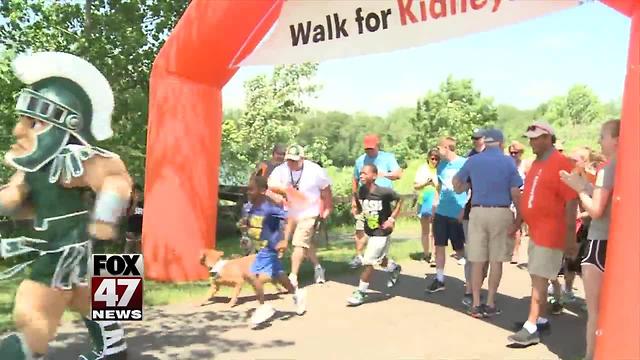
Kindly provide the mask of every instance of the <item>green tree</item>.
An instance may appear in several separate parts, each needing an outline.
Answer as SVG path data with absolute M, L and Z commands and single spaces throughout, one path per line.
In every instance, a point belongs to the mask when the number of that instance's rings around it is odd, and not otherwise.
M 133 1 L 109 0 L 79 2 L 75 0 L 8 0 L 0 2 L 0 48 L 5 50 L 0 57 L 0 123 L 3 128 L 0 138 L 0 148 L 6 149 L 11 140 L 6 132 L 14 126 L 16 120 L 12 110 L 15 105 L 13 95 L 23 86 L 17 82 L 8 65 L 16 53 L 27 51 L 62 51 L 77 55 L 91 62 L 107 77 L 114 91 L 116 107 L 113 118 L 114 137 L 100 144 L 121 155 L 135 179 L 143 181 L 146 141 L 149 77 L 151 66 L 166 37 L 188 5 L 189 1 L 157 0 Z M 9 170 L 2 167 L 3 175 Z
M 421 153 L 425 153 L 436 144 L 439 137 L 444 136 L 452 136 L 457 139 L 458 147 L 463 151 L 471 148 L 470 138 L 475 128 L 481 128 L 491 126 L 498 120 L 498 115 L 492 99 L 483 97 L 480 92 L 474 88 L 472 80 L 467 79 L 457 80 L 450 76 L 441 84 L 438 92 L 429 92 L 424 98 L 417 100 L 416 113 L 411 122 L 415 133 L 409 139 L 412 148 Z
M 580 84 L 576 84 L 568 92 L 566 99 L 566 116 L 571 126 L 584 125 L 591 123 L 602 116 L 602 110 L 600 102 L 598 98 L 588 86 Z
M 534 121 L 534 110 L 522 110 L 510 105 L 497 105 L 498 120 L 495 125 L 497 128 L 502 130 L 507 141 L 514 140 L 522 141 L 522 135 L 525 131 L 527 126 Z
M 300 129 L 298 117 L 309 110 L 304 103 L 304 97 L 312 95 L 317 91 L 318 86 L 310 82 L 317 70 L 317 64 L 305 63 L 305 64 L 286 66 L 276 66 L 271 76 L 259 75 L 245 82 L 245 110 L 238 119 L 226 118 L 223 123 L 222 167 L 222 182 L 227 183 L 241 183 L 245 182 L 250 171 L 258 161 L 269 157 L 272 148 L 275 143 L 291 144 L 298 134 Z

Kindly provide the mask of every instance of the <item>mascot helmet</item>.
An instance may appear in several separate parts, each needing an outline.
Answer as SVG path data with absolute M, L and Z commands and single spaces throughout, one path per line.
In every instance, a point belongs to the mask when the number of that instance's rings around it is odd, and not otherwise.
M 106 78 L 90 63 L 74 55 L 58 52 L 39 52 L 39 53 L 19 55 L 13 62 L 13 69 L 18 79 L 28 86 L 20 92 L 16 106 L 16 113 L 40 120 L 52 125 L 37 134 L 35 146 L 30 153 L 20 156 L 7 155 L 6 160 L 16 168 L 29 172 L 37 171 L 58 155 L 73 136 L 85 146 L 90 146 L 99 141 L 112 137 L 111 118 L 114 106 L 113 92 Z

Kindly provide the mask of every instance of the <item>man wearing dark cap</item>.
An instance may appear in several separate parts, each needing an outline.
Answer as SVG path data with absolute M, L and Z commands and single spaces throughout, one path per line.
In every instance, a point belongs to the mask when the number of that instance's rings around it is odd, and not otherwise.
M 380 141 L 378 136 L 374 134 L 365 135 L 363 143 L 365 152 L 355 162 L 352 184 L 353 194 L 357 193 L 360 183 L 360 174 L 364 165 L 371 164 L 375 165 L 378 170 L 378 176 L 375 182 L 376 185 L 382 187 L 393 188 L 393 181 L 400 179 L 402 174 L 402 170 L 397 161 L 394 154 L 380 150 Z M 362 255 L 366 244 L 366 240 L 364 230 L 364 221 L 362 217 L 358 215 L 356 196 L 352 197 L 352 213 L 356 219 L 356 232 L 355 236 L 356 248 L 356 255 L 350 264 L 353 268 L 359 267 L 362 263 Z
M 273 170 L 284 162 L 284 159 L 286 150 L 286 146 L 282 144 L 276 144 L 273 148 L 272 152 L 272 156 L 270 160 L 263 161 L 258 164 L 255 169 L 250 178 L 257 176 L 269 177 Z
M 513 159 L 505 155 L 503 147 L 504 139 L 502 132 L 496 129 L 486 129 L 484 133 L 484 143 L 486 147 L 484 151 L 468 159 L 453 180 L 454 190 L 458 193 L 465 192 L 469 186 L 469 182 L 473 183 L 469 228 L 466 249 L 467 261 L 471 262 L 471 285 L 473 296 L 472 304 L 467 312 L 474 317 L 479 318 L 497 315 L 500 311 L 494 302 L 502 274 L 502 263 L 510 261 L 513 247 L 513 239 L 510 233 L 515 221 L 510 208 L 513 202 L 518 207 L 522 179 L 519 175 Z M 486 263 L 490 264 L 490 271 L 486 304 L 480 304 L 480 293 L 484 277 Z

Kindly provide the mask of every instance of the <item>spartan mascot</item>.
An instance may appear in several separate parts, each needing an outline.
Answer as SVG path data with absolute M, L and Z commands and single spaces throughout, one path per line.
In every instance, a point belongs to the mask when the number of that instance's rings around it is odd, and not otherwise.
M 112 136 L 110 122 L 114 104 L 113 93 L 107 80 L 94 66 L 80 58 L 66 53 L 42 52 L 17 57 L 13 64 L 15 75 L 28 86 L 18 94 L 16 109 L 19 118 L 13 132 L 16 141 L 5 156 L 5 162 L 17 170 L 8 183 L 0 189 L 0 215 L 18 218 L 27 216 L 33 218 L 34 237 L 0 239 L 2 258 L 23 254 L 29 260 L 0 273 L 0 279 L 10 277 L 30 265 L 31 271 L 18 287 L 15 299 L 14 318 L 18 332 L 9 335 L 0 341 L 0 360 L 42 359 L 47 352 L 48 344 L 54 338 L 65 308 L 82 314 L 94 346 L 93 350 L 78 359 L 126 359 L 126 345 L 122 328 L 115 322 L 89 321 L 90 303 L 90 289 L 88 283 L 88 269 L 91 252 L 100 252 L 99 247 L 116 237 L 118 222 L 128 203 L 132 183 L 124 164 L 117 155 L 93 145 Z M 95 202 L 91 210 L 86 195 L 90 191 L 96 192 Z

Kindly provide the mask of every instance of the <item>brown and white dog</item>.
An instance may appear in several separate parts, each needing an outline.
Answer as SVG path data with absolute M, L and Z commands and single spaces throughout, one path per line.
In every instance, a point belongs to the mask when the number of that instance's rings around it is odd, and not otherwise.
M 226 260 L 222 258 L 224 254 L 222 251 L 206 249 L 201 251 L 200 264 L 207 267 L 210 273 L 210 282 L 211 286 L 203 305 L 212 300 L 221 287 L 219 286 L 232 286 L 234 289 L 229 302 L 229 307 L 234 307 L 237 303 L 238 297 L 246 280 L 251 276 L 250 268 L 256 257 L 255 254 L 237 258 Z M 279 292 L 283 291 L 277 283 L 273 282 Z

